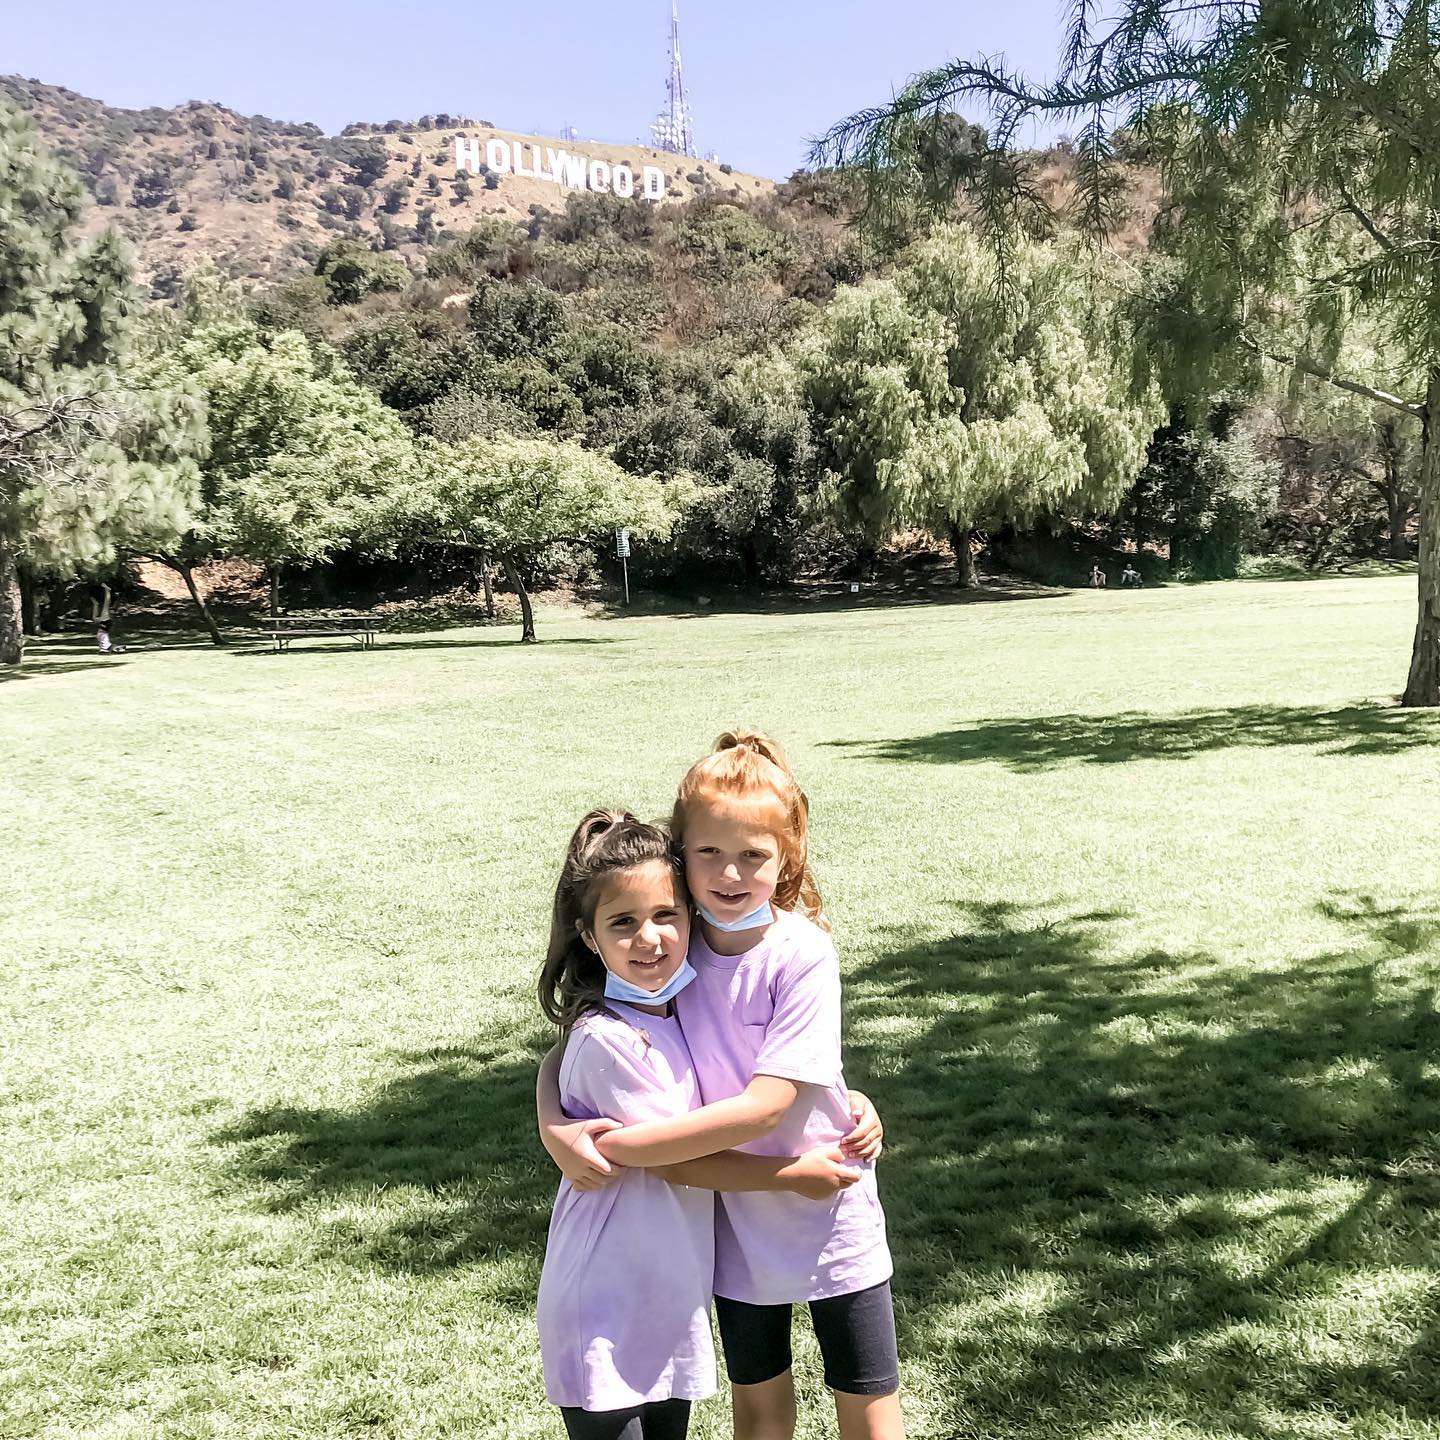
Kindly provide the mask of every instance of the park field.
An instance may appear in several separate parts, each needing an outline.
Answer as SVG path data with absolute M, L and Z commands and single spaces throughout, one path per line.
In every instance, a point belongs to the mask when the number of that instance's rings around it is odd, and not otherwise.
M 816 865 L 847 976 L 847 1069 L 887 1120 L 881 1187 L 890 1219 L 909 1428 L 935 1440 L 1369 1440 L 1440 1435 L 1440 714 L 1396 710 L 1414 619 L 1413 577 L 1231 584 L 828 611 L 617 618 L 541 612 L 537 647 L 496 629 L 386 636 L 372 654 L 313 640 L 278 658 L 263 649 L 143 648 L 105 662 L 70 643 L 42 644 L 0 690 L 0 1205 L 0 1435 L 206 1440 L 561 1436 L 541 1387 L 532 1308 L 554 1180 L 531 1129 L 533 1068 L 547 1040 L 532 994 L 555 872 L 570 826 L 596 802 L 662 814 L 681 772 L 725 726 L 759 724 L 783 739 L 812 798 Z M 807 1325 L 798 1322 L 803 1437 L 832 1433 Z M 698 1407 L 697 1437 L 730 1435 L 720 1400 Z

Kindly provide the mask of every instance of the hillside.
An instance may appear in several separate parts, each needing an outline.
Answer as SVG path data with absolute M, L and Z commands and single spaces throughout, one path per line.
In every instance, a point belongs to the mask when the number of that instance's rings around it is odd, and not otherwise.
M 447 233 L 467 231 L 484 219 L 526 219 L 537 206 L 563 209 L 567 188 L 533 174 L 493 173 L 457 178 L 455 140 L 458 135 L 477 144 L 481 155 L 492 138 L 521 147 L 527 169 L 544 168 L 546 152 L 564 148 L 607 165 L 663 168 L 668 200 L 700 196 L 749 198 L 774 191 L 773 181 L 653 149 L 519 134 L 449 114 L 371 127 L 351 125 L 339 136 L 326 136 L 318 127 L 238 114 L 219 104 L 195 101 L 170 109 L 123 110 L 52 84 L 0 75 L 0 99 L 27 113 L 45 142 L 77 169 L 97 202 L 85 220 L 91 231 L 116 223 L 137 247 L 139 276 L 158 298 L 173 295 L 185 270 L 207 258 L 234 276 L 271 282 L 308 267 L 328 240 L 345 235 L 413 257 Z

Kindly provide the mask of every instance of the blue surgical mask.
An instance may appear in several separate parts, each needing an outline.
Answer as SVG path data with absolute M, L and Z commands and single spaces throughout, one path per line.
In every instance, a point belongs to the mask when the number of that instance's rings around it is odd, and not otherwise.
M 685 959 L 673 976 L 659 990 L 649 991 L 637 986 L 607 970 L 604 992 L 606 998 L 633 1005 L 659 1005 L 667 1003 L 682 991 L 696 976 L 696 971 Z
M 768 925 L 775 919 L 773 911 L 768 901 L 762 903 L 753 911 L 737 920 L 728 922 L 719 920 L 697 902 L 696 907 L 704 920 L 716 930 L 727 933 L 744 931 Z

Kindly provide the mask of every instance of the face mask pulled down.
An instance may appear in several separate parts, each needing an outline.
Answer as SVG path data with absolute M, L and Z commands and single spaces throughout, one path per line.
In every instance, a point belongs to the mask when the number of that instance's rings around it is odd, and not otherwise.
M 716 930 L 727 933 L 740 932 L 769 925 L 774 920 L 774 911 L 767 900 L 746 915 L 734 921 L 722 921 L 697 902 L 696 907 L 703 919 Z
M 679 970 L 658 990 L 645 990 L 607 970 L 604 992 L 605 997 L 618 1002 L 635 1005 L 661 1005 L 667 1003 L 682 991 L 696 976 L 696 972 L 687 960 L 683 960 Z

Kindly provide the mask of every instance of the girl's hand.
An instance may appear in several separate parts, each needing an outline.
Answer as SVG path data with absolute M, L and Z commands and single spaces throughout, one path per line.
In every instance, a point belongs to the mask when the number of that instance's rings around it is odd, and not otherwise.
M 812 1200 L 826 1200 L 856 1183 L 860 1178 L 860 1172 L 846 1167 L 840 1145 L 816 1148 L 798 1157 L 782 1171 L 787 1182 L 786 1189 Z
M 541 1139 L 552 1160 L 577 1191 L 587 1192 L 601 1189 L 618 1178 L 623 1166 L 613 1165 L 600 1154 L 594 1143 L 596 1137 L 622 1127 L 618 1121 L 602 1118 L 593 1120 L 571 1121 L 556 1125 L 541 1127 Z
M 856 1123 L 855 1128 L 841 1140 L 841 1149 L 847 1159 L 872 1162 L 882 1154 L 884 1129 L 878 1113 L 869 1098 L 861 1092 L 851 1089 L 848 1093 L 852 1115 Z

